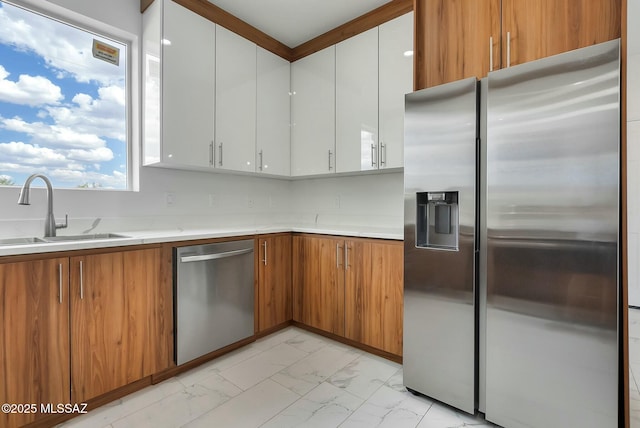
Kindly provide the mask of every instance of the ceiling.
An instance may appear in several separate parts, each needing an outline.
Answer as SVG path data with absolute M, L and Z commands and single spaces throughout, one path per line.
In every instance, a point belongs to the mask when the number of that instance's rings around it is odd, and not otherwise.
M 208 0 L 212 3 L 292 48 L 299 45 L 374 9 L 390 1 L 388 0 L 244 0 Z

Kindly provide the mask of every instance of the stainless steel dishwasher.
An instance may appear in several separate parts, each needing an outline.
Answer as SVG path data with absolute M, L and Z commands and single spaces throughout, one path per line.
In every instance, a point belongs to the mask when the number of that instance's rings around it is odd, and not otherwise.
M 253 335 L 254 329 L 254 240 L 243 240 L 213 244 L 175 248 L 174 251 L 176 344 L 175 349 L 177 365 L 184 363 Z

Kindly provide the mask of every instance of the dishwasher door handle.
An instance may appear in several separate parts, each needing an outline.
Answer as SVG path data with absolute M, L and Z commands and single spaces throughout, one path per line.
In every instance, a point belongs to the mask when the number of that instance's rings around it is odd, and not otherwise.
M 250 253 L 254 251 L 252 247 L 249 249 L 245 249 L 226 252 L 222 253 L 206 254 L 202 255 L 184 256 L 180 258 L 180 262 L 185 263 L 190 262 L 194 262 L 212 260 L 226 258 Z

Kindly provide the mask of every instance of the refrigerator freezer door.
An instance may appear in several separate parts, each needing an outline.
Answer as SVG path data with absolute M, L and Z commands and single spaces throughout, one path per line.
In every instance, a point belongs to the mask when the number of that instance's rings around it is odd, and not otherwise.
M 613 41 L 491 73 L 488 78 L 487 149 L 487 242 L 486 419 L 508 428 L 518 427 L 614 427 L 618 425 L 618 322 L 619 122 L 619 42 Z
M 475 413 L 475 366 L 475 280 L 477 239 L 476 235 L 477 115 L 477 80 L 472 78 L 408 94 L 405 99 L 405 241 L 404 338 L 403 362 L 404 382 L 407 387 L 470 413 Z M 417 228 L 417 217 L 421 219 Z

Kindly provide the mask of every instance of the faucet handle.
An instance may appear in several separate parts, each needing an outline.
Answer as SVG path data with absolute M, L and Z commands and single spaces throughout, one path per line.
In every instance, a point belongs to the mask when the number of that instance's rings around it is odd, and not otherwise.
M 60 229 L 67 228 L 68 226 L 68 214 L 65 214 L 65 222 L 63 223 L 56 223 L 55 226 L 56 229 Z

